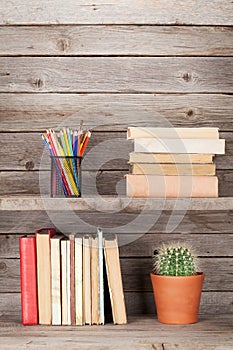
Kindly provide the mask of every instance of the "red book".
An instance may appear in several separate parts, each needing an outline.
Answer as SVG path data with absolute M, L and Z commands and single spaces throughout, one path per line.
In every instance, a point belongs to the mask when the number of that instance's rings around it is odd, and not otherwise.
M 37 279 L 36 256 L 36 240 L 35 236 L 24 236 L 19 238 L 20 248 L 20 269 L 21 291 L 21 296 L 22 318 L 22 325 L 29 325 L 38 324 L 38 313 L 37 290 Z

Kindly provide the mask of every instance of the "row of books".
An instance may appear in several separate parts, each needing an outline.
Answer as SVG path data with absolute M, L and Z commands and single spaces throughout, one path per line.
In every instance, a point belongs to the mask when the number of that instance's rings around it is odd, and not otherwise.
M 216 167 L 212 160 L 215 154 L 225 154 L 225 140 L 219 138 L 219 132 L 218 128 L 156 128 L 150 127 L 146 128 L 134 127 L 129 127 L 127 133 L 127 138 L 134 141 L 134 152 L 130 153 L 130 157 L 129 161 L 132 168 L 132 173 L 126 176 L 127 188 L 127 196 L 132 197 L 165 197 L 169 198 L 178 197 L 218 197 L 218 179 L 216 175 Z
M 68 238 L 60 234 L 56 234 L 55 229 L 39 229 L 34 235 L 20 237 L 20 265 L 21 287 L 22 321 L 24 325 L 38 324 L 47 325 L 78 325 L 105 324 L 105 298 L 109 296 L 109 304 L 111 304 L 112 317 L 114 324 L 125 324 L 127 321 L 121 273 L 117 239 L 114 235 L 103 237 L 102 229 L 98 229 L 96 235 L 78 235 L 71 234 Z

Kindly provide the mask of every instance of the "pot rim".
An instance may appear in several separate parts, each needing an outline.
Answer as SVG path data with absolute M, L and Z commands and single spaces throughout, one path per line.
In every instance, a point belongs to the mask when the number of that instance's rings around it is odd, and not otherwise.
M 151 277 L 164 278 L 176 279 L 189 278 L 196 278 L 201 276 L 205 276 L 206 275 L 202 272 L 198 272 L 194 275 L 180 276 L 174 276 L 162 275 L 151 273 L 150 272 Z

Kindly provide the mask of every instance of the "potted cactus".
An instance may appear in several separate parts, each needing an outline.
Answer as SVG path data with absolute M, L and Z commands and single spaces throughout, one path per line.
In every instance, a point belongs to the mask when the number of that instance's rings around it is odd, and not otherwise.
M 204 274 L 201 272 L 197 272 L 197 258 L 190 247 L 185 244 L 174 243 L 173 242 L 166 244 L 162 244 L 153 256 L 153 273 L 151 273 L 151 277 L 158 318 L 159 322 L 169 324 L 188 324 L 197 322 L 202 288 L 204 278 Z

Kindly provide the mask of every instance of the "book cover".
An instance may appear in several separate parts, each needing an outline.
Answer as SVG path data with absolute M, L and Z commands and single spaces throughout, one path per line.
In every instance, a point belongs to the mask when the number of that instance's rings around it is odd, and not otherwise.
M 37 275 L 38 297 L 39 324 L 50 325 L 52 321 L 52 301 L 51 278 L 51 265 L 50 254 L 51 256 L 50 249 L 50 238 L 54 236 L 56 233 L 55 229 L 51 228 L 39 229 L 35 234 L 36 236 L 37 263 Z
M 137 175 L 127 174 L 126 177 L 126 190 L 127 196 L 132 197 L 148 197 L 161 198 L 168 197 L 166 198 L 189 197 L 218 197 L 218 178 L 215 176 L 168 176 L 146 175 Z
M 139 138 L 134 140 L 134 152 L 157 153 L 190 153 L 213 154 L 225 154 L 225 140 L 221 139 L 222 140 L 216 139 L 167 139 Z
M 93 235 L 90 239 L 91 239 L 91 295 L 92 303 L 91 301 L 92 315 L 92 324 L 99 324 L 99 307 L 98 282 L 99 265 L 98 260 L 98 244 L 97 235 Z
M 104 250 L 106 266 L 108 283 L 111 302 L 113 318 L 114 324 L 126 324 L 127 320 L 123 288 L 121 272 L 119 254 L 117 240 L 116 236 L 110 236 L 104 238 Z
M 136 163 L 132 165 L 132 174 L 145 174 L 158 175 L 185 176 L 190 175 L 195 176 L 202 175 L 207 176 L 211 176 L 215 175 L 216 171 L 216 167 L 215 164 L 155 164 L 145 163 L 139 164 L 141 163 Z
M 92 324 L 91 314 L 91 246 L 90 237 L 86 234 L 83 238 L 83 298 L 84 304 L 83 302 L 84 310 L 84 323 L 90 325 Z
M 105 322 L 105 307 L 104 303 L 105 299 L 104 286 L 104 266 L 103 247 L 103 232 L 101 228 L 98 228 L 97 231 L 98 251 L 98 306 L 99 320 L 99 324 L 104 324 Z
M 75 235 L 75 297 L 76 317 L 76 325 L 83 325 L 83 273 L 83 250 L 82 237 L 81 235 L 77 235 L 76 237 Z
M 219 128 L 210 128 L 206 127 L 196 128 L 177 128 L 169 127 L 171 128 L 157 127 L 129 127 L 127 131 L 127 139 L 146 138 L 160 138 L 164 139 L 169 138 L 194 139 L 219 139 Z
M 187 154 L 189 153 L 182 154 L 176 153 L 172 154 L 166 153 L 141 153 L 131 152 L 129 155 L 129 163 L 172 163 L 176 164 L 183 163 L 193 163 L 191 164 L 200 163 L 213 163 L 213 159 L 214 155 L 210 154 Z
M 70 243 L 70 307 L 71 321 L 71 325 L 75 325 L 76 323 L 76 317 L 75 312 L 76 314 L 75 301 L 75 238 L 74 234 L 70 234 L 72 235 L 69 235 Z
M 68 303 L 67 284 L 67 269 L 66 265 L 67 257 L 67 239 L 66 241 L 65 239 L 61 241 L 61 264 L 62 284 L 62 325 L 68 325 Z
M 21 299 L 22 321 L 22 325 L 33 325 L 38 324 L 38 312 L 37 289 L 37 269 L 36 246 L 36 240 L 35 236 L 24 236 L 19 238 L 20 258 L 20 271 L 21 293 Z
M 66 271 L 67 289 L 67 324 L 70 325 L 71 325 L 71 286 L 70 281 L 71 283 L 71 278 L 70 259 L 70 242 L 68 239 L 66 242 L 66 250 L 67 248 L 66 255 L 67 253 L 66 260 Z
M 55 235 L 55 236 L 51 238 L 51 277 L 52 299 L 52 325 L 61 325 L 61 270 L 61 258 L 60 260 L 61 252 L 61 240 L 64 236 Z

